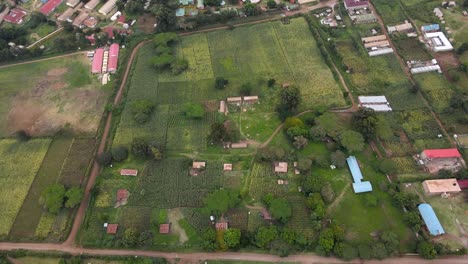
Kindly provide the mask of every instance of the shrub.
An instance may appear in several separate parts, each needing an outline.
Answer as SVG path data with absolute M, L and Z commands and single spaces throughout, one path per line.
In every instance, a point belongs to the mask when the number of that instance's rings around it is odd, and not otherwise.
M 203 107 L 200 103 L 188 103 L 184 105 L 184 110 L 183 112 L 185 116 L 191 119 L 201 119 L 203 118 L 205 113 L 205 109 Z
M 183 72 L 187 69 L 189 65 L 188 66 L 188 61 L 183 59 L 177 59 L 179 60 L 175 60 L 171 65 L 172 74 L 177 75 L 181 74 Z
M 223 78 L 224 77 L 217 77 L 215 81 L 215 88 L 218 89 L 224 89 L 228 83 L 228 80 Z
M 105 151 L 100 154 L 98 154 L 97 159 L 98 164 L 102 165 L 103 166 L 107 166 L 111 164 L 112 160 L 112 154 L 109 152 Z
M 127 148 L 123 146 L 119 146 L 117 147 L 113 147 L 111 151 L 113 160 L 120 162 L 126 160 L 128 157 L 128 148 Z

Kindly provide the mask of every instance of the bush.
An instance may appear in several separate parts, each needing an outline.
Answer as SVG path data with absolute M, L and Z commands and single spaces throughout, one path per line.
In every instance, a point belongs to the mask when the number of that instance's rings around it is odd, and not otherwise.
M 253 87 L 251 83 L 247 83 L 243 84 L 240 88 L 239 93 L 243 96 L 247 96 L 251 95 L 252 91 L 253 91 Z
M 346 164 L 346 156 L 342 151 L 338 150 L 330 154 L 330 160 L 331 164 L 332 164 L 339 168 L 343 168 Z
M 15 133 L 16 138 L 19 142 L 23 142 L 27 141 L 32 137 L 24 130 L 20 130 Z
M 392 174 L 396 173 L 397 169 L 397 167 L 394 161 L 389 159 L 385 159 L 380 163 L 379 168 L 380 171 L 385 174 Z
M 205 111 L 204 107 L 199 103 L 186 103 L 184 107 L 184 112 L 183 112 L 185 116 L 191 119 L 201 119 L 204 117 Z
M 147 122 L 150 119 L 151 115 L 155 108 L 155 104 L 152 102 L 148 100 L 136 100 L 138 101 L 133 101 L 130 106 L 131 107 L 131 111 L 133 115 L 134 119 L 138 124 L 142 124 Z
M 215 81 L 215 88 L 218 89 L 224 89 L 228 83 L 228 80 L 223 78 L 224 77 L 217 77 Z
M 123 146 L 120 146 L 112 148 L 111 152 L 112 154 L 112 159 L 118 162 L 120 162 L 126 160 L 128 157 L 128 148 L 127 148 Z
M 175 60 L 171 65 L 172 74 L 177 75 L 181 74 L 183 72 L 187 69 L 189 65 L 188 66 L 188 61 L 183 59 L 177 59 L 179 60 Z
M 63 185 L 56 183 L 46 188 L 43 192 L 41 196 L 41 199 L 43 203 L 50 213 L 55 214 L 57 214 L 61 208 L 62 208 L 65 195 L 65 188 Z
M 107 166 L 111 164 L 112 160 L 112 154 L 110 152 L 106 151 L 99 154 L 98 153 L 97 160 L 98 164 L 100 164 L 102 166 Z

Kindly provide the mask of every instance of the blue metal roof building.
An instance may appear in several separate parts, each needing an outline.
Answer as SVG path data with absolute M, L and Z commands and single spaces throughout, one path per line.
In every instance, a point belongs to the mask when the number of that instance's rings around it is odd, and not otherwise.
M 434 24 L 430 25 L 426 25 L 422 26 L 422 31 L 426 32 L 430 31 L 428 32 L 433 31 L 439 31 L 440 29 L 440 28 L 439 24 Z
M 425 203 L 418 205 L 418 209 L 421 215 L 430 234 L 434 236 L 445 234 L 445 232 L 436 215 L 433 209 L 429 204 Z
M 359 193 L 368 192 L 372 191 L 372 186 L 370 182 L 366 181 L 362 182 L 363 176 L 359 167 L 357 160 L 355 156 L 351 156 L 347 158 L 347 160 L 348 166 L 351 172 L 353 179 L 354 183 L 353 184 L 353 189 L 355 193 Z

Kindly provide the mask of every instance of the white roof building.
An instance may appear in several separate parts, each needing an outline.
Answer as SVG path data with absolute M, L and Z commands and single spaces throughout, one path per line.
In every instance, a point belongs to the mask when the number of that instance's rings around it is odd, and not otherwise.
M 385 96 L 359 96 L 358 99 L 361 107 L 369 108 L 372 109 L 377 112 L 385 112 L 392 111 L 392 108 L 390 107 L 388 102 Z
M 104 15 L 108 15 L 115 7 L 117 0 L 108 0 L 99 10 L 98 12 Z
M 431 45 L 433 50 L 436 52 L 450 51 L 453 50 L 453 46 L 444 34 L 443 32 L 428 32 L 430 33 L 425 33 L 425 38 L 429 41 Z

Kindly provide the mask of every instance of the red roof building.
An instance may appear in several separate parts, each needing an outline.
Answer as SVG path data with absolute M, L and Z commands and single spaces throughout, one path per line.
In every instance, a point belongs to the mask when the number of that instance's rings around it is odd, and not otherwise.
M 128 169 L 121 169 L 120 171 L 120 175 L 123 176 L 137 176 L 138 172 L 138 170 Z
M 117 201 L 119 202 L 123 200 L 128 198 L 128 191 L 125 189 L 119 189 L 117 192 Z
M 109 53 L 108 68 L 108 72 L 110 72 L 112 73 L 116 72 L 118 65 L 119 47 L 119 45 L 115 43 L 114 43 L 110 45 Z
M 97 49 L 96 50 L 93 58 L 92 67 L 92 73 L 101 73 L 103 60 L 104 49 L 103 48 L 99 48 Z
M 461 189 L 468 189 L 468 179 L 465 179 L 461 180 L 457 180 L 457 182 Z
M 459 149 L 453 148 L 451 149 L 432 149 L 424 150 L 421 155 L 423 159 L 424 158 L 428 159 L 443 158 L 457 158 L 461 157 L 461 155 L 458 150 Z
M 115 234 L 117 233 L 118 225 L 119 224 L 108 224 L 107 227 L 106 231 L 108 235 L 109 234 Z
M 118 17 L 117 22 L 117 23 L 122 24 L 124 24 L 126 19 L 125 15 L 122 15 Z
M 218 231 L 224 231 L 228 229 L 228 223 L 226 222 L 217 222 L 215 225 L 215 229 Z
M 43 5 L 42 4 L 41 8 L 38 10 L 45 15 L 48 15 L 55 10 L 55 8 L 61 4 L 63 0 L 50 0 Z
M 160 224 L 159 229 L 159 233 L 162 234 L 168 234 L 170 231 L 170 224 Z
M 8 14 L 4 16 L 4 21 L 15 24 L 21 24 L 23 21 L 23 17 L 26 16 L 27 12 L 23 10 L 18 8 L 13 8 Z

